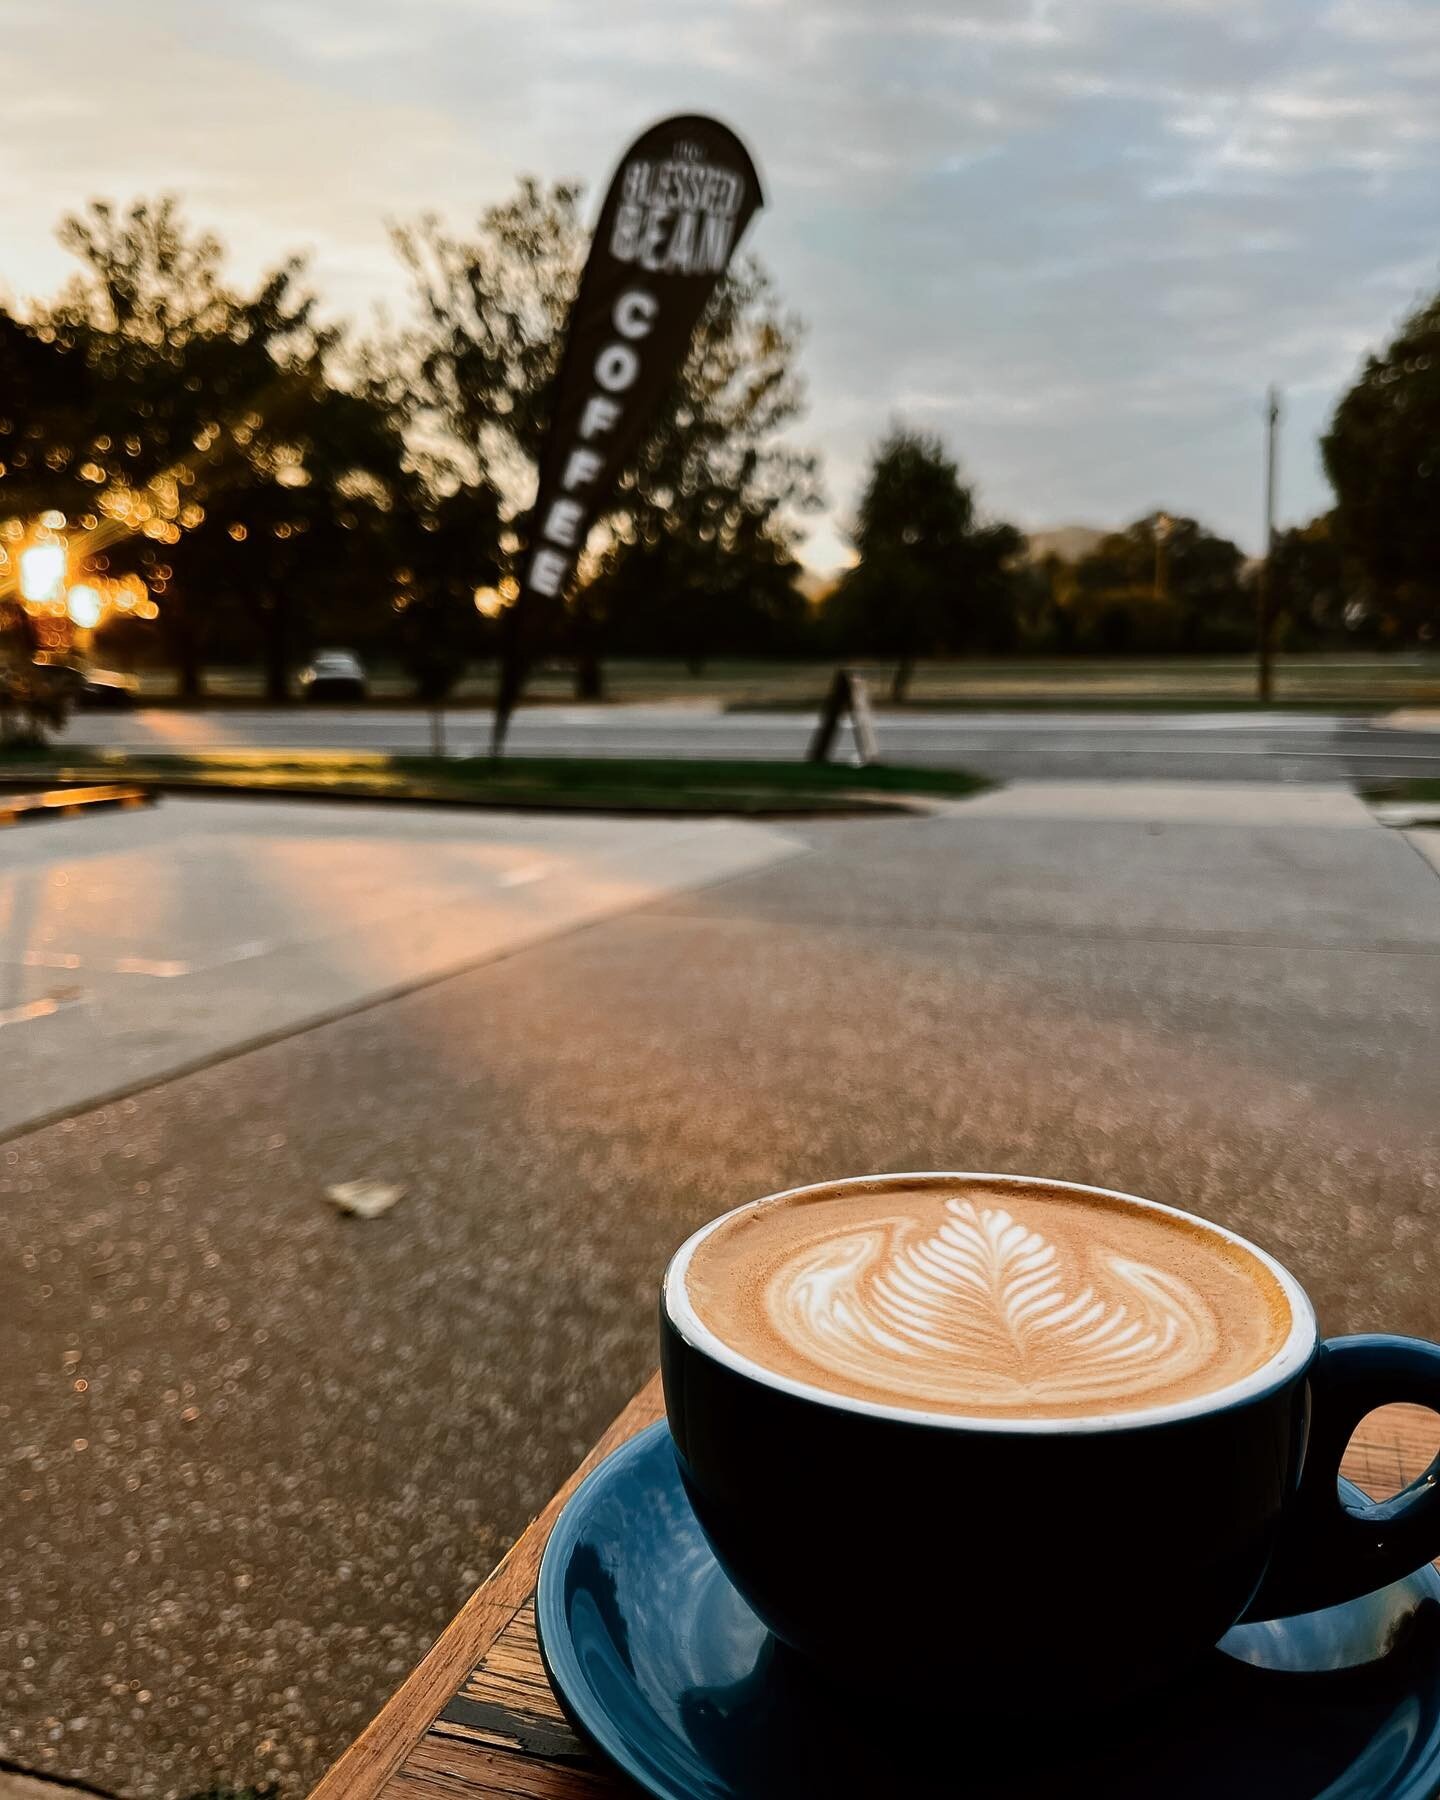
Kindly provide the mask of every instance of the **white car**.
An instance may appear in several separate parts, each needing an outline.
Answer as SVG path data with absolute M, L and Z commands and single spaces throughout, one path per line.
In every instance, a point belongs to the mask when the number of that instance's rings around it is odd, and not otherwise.
M 344 649 L 317 650 L 310 663 L 300 673 L 299 681 L 303 697 L 311 701 L 334 700 L 365 700 L 368 692 L 366 672 L 358 656 L 352 651 Z

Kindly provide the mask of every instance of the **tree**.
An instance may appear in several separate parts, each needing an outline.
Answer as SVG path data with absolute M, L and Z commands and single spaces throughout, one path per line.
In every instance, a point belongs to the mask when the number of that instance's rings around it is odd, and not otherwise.
M 1015 569 L 1015 613 L 1018 646 L 1029 649 L 1068 652 L 1072 649 L 1075 629 L 1074 596 L 1076 584 L 1075 565 L 1051 549 L 1036 560 L 1028 555 Z
M 34 616 L 21 599 L 20 561 L 30 537 L 27 518 L 87 503 L 88 491 L 76 473 L 74 450 L 92 408 L 91 386 L 83 358 L 51 332 L 36 329 L 0 308 L 0 743 L 37 740 L 63 720 L 66 696 L 55 672 L 40 665 L 47 654 L 63 649 L 70 635 L 63 620 Z
M 403 441 L 393 421 L 365 395 L 348 392 L 328 382 L 321 354 L 285 369 L 266 400 L 262 426 L 211 499 L 231 520 L 199 537 L 195 549 L 211 553 L 205 568 L 228 599 L 248 606 L 261 642 L 267 699 L 276 703 L 287 699 L 289 670 L 312 646 L 317 620 L 328 617 L 347 635 L 353 623 L 383 616 L 392 600 L 397 559 L 391 524 L 406 508 Z M 203 572 L 197 553 L 192 572 L 198 578 Z
M 1312 641 L 1352 642 L 1375 636 L 1377 622 L 1356 591 L 1357 584 L 1340 546 L 1333 514 L 1324 514 L 1307 524 L 1278 532 L 1270 559 L 1272 604 L 1277 625 Z
M 0 306 L 0 514 L 16 519 L 54 509 L 77 511 L 91 502 L 94 488 L 81 475 L 77 447 L 84 442 L 97 404 L 95 385 L 84 352 L 68 334 L 63 335 L 47 325 L 16 318 Z
M 696 676 L 713 655 L 770 656 L 791 654 L 802 648 L 809 620 L 807 604 L 795 584 L 799 569 L 787 547 L 750 519 L 729 544 L 677 529 L 612 544 L 585 593 L 587 606 L 595 611 L 608 646 L 617 653 L 679 656 Z
M 1325 468 L 1337 496 L 1336 525 L 1341 548 L 1353 557 L 1371 592 L 1371 602 L 1390 635 L 1401 640 L 1429 639 L 1440 625 L 1440 294 L 1439 290 L 1405 321 L 1384 352 L 1368 357 L 1359 377 L 1340 402 L 1321 446 Z
M 412 446 L 439 486 L 488 473 L 506 497 L 495 544 L 496 557 L 512 576 L 519 570 L 565 327 L 588 245 L 578 212 L 579 188 L 524 180 L 514 198 L 485 212 L 472 238 L 456 238 L 431 217 L 396 232 L 396 247 L 410 277 L 416 307 L 410 328 L 376 349 L 409 424 Z M 764 269 L 751 258 L 724 277 L 698 327 L 691 350 L 632 465 L 623 474 L 569 609 L 534 621 L 541 641 L 564 642 L 577 654 L 577 689 L 582 697 L 598 694 L 600 652 L 607 624 L 602 593 L 587 586 L 615 546 L 641 547 L 635 573 L 666 536 L 732 553 L 761 534 L 786 553 L 792 514 L 818 502 L 814 460 L 778 443 L 775 436 L 800 410 L 803 392 L 793 367 L 800 327 L 781 309 Z
M 82 358 L 89 387 L 89 413 L 66 453 L 62 471 L 76 474 L 89 489 L 80 545 L 99 572 L 138 572 L 158 600 L 186 697 L 199 697 L 204 639 L 218 609 L 243 610 L 261 639 L 268 697 L 283 700 L 308 611 L 329 588 L 375 604 L 389 581 L 370 540 L 390 507 L 403 464 L 404 442 L 378 395 L 342 390 L 328 378 L 341 334 L 318 325 L 295 258 L 266 275 L 251 295 L 241 295 L 226 283 L 219 240 L 188 231 L 173 197 L 135 201 L 123 212 L 103 200 L 64 220 L 59 236 L 83 267 L 54 303 L 34 308 L 33 328 Z
M 1013 634 L 1013 567 L 1025 541 L 1013 525 L 981 522 L 973 493 L 937 436 L 895 426 L 876 449 L 857 513 L 854 542 L 860 559 L 832 598 L 843 636 L 855 647 L 897 658 L 891 698 L 903 701 L 918 656 L 1003 646 Z
M 498 533 L 499 497 L 489 483 L 482 480 L 437 497 L 415 482 L 407 505 L 397 510 L 391 541 L 396 555 L 396 590 L 392 604 L 398 616 L 400 655 L 414 682 L 417 700 L 438 709 L 454 688 L 468 659 L 482 643 L 485 630 L 475 606 L 476 589 L 493 584 L 500 576 L 492 547 Z
M 1071 599 L 1075 648 L 1110 654 L 1151 651 L 1245 650 L 1254 640 L 1254 608 L 1242 582 L 1243 554 L 1236 545 L 1215 535 L 1191 518 L 1156 512 L 1107 537 L 1077 565 Z

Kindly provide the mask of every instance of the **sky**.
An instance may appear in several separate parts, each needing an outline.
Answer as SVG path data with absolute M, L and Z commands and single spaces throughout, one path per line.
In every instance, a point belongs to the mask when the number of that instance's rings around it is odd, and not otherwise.
M 760 166 L 768 203 L 747 237 L 804 323 L 809 410 L 791 436 L 822 454 L 829 508 L 809 525 L 803 560 L 822 571 L 840 562 L 869 451 L 893 420 L 939 433 L 977 486 L 983 508 L 1025 526 L 1119 525 L 1160 507 L 1198 517 L 1254 552 L 1262 536 L 1263 394 L 1272 381 L 1283 391 L 1280 522 L 1302 521 L 1329 504 L 1316 442 L 1359 362 L 1440 279 L 1440 0 L 321 0 L 0 0 L 7 117 L 0 149 L 0 295 L 53 293 L 70 265 L 53 238 L 58 216 L 89 198 L 179 192 L 193 223 L 220 232 L 244 281 L 290 250 L 305 249 L 327 310 L 368 327 L 377 305 L 404 308 L 386 224 L 431 210 L 461 228 L 525 174 L 586 182 L 592 218 L 618 156 L 645 125 L 672 112 L 709 111 L 741 133 Z

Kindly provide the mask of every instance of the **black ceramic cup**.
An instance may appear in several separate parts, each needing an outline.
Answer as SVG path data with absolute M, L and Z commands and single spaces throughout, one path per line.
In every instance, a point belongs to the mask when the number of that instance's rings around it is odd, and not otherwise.
M 1320 1341 L 1313 1309 L 1298 1281 L 1263 1251 L 1216 1226 L 1133 1196 L 1017 1177 L 902 1175 L 823 1184 L 770 1198 L 775 1201 L 944 1181 L 1050 1188 L 1177 1216 L 1247 1249 L 1278 1281 L 1290 1313 L 1282 1347 L 1241 1382 L 1182 1402 L 1094 1418 L 972 1419 L 849 1398 L 772 1372 L 731 1349 L 699 1320 L 684 1284 L 693 1250 L 721 1220 L 693 1235 L 672 1259 L 661 1287 L 661 1357 L 667 1415 L 686 1492 L 711 1547 L 736 1588 L 777 1637 L 837 1680 L 945 1689 L 968 1706 L 1087 1705 L 1165 1683 L 1239 1622 L 1315 1611 L 1381 1588 L 1440 1554 L 1440 1460 L 1403 1494 L 1378 1505 L 1344 1505 L 1336 1488 L 1339 1463 L 1355 1425 L 1377 1405 L 1406 1400 L 1440 1410 L 1440 1346 L 1411 1339 L 1375 1335 Z

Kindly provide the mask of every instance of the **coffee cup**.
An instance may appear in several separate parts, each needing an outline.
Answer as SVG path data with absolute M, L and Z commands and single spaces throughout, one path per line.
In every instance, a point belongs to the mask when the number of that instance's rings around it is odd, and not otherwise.
M 734 1586 L 779 1640 L 837 1681 L 943 1689 L 966 1706 L 1090 1705 L 1170 1680 L 1238 1623 L 1323 1609 L 1384 1587 L 1440 1554 L 1440 1463 L 1393 1501 L 1347 1505 L 1336 1488 L 1339 1463 L 1355 1425 L 1374 1407 L 1401 1400 L 1440 1409 L 1440 1346 L 1395 1336 L 1319 1339 L 1314 1311 L 1298 1280 L 1263 1250 L 1215 1224 L 1138 1197 L 1062 1182 L 1004 1175 L 929 1173 L 855 1178 L 796 1189 L 742 1206 L 699 1230 L 675 1253 L 661 1285 L 661 1354 L 666 1410 L 684 1487 L 709 1544 Z

